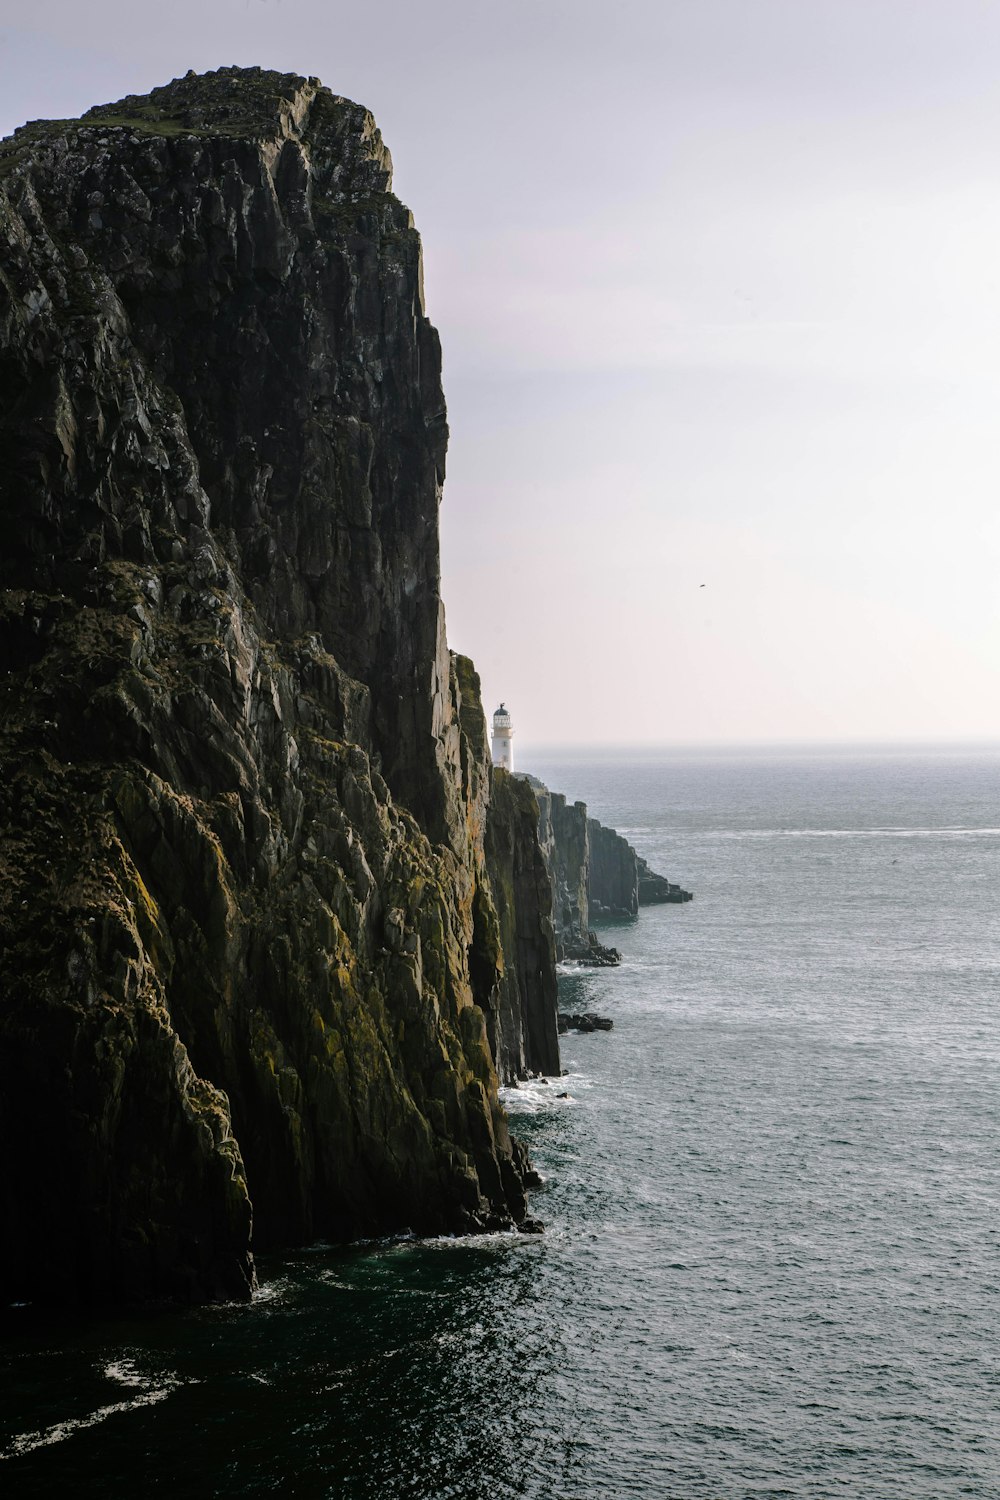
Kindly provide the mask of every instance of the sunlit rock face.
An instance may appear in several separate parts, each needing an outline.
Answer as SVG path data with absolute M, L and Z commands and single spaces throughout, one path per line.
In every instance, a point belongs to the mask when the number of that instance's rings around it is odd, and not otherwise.
M 487 872 L 486 834 L 491 778 L 478 684 L 448 656 L 439 587 L 438 520 L 447 433 L 437 337 L 423 311 L 420 244 L 409 213 L 390 193 L 391 161 L 370 114 L 308 78 L 224 69 L 92 111 L 80 121 L 30 125 L 0 147 L 0 690 L 4 710 L 0 743 L 0 1151 L 0 1273 L 9 1297 L 248 1296 L 253 1284 L 252 1248 L 402 1229 L 480 1229 L 524 1218 L 523 1156 L 510 1141 L 489 1043 L 511 967 Z M 530 896 L 544 965 L 547 887 Z

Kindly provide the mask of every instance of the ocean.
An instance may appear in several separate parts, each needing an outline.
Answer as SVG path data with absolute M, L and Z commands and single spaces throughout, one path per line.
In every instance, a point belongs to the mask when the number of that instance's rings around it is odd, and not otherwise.
M 546 754 L 524 766 L 625 834 L 656 870 L 696 892 L 692 903 L 643 909 L 636 921 L 602 924 L 600 936 L 624 953 L 620 969 L 563 972 L 560 1005 L 612 1017 L 613 1031 L 563 1037 L 564 1076 L 507 1091 L 509 1109 L 545 1180 L 531 1201 L 545 1234 L 322 1247 L 262 1262 L 262 1292 L 255 1304 L 97 1318 L 8 1308 L 0 1351 L 0 1487 L 5 1496 L 184 1495 L 579 1500 L 831 1500 L 946 1500 L 1000 1495 L 1000 1219 L 1000 891 L 1000 750 L 822 749 Z

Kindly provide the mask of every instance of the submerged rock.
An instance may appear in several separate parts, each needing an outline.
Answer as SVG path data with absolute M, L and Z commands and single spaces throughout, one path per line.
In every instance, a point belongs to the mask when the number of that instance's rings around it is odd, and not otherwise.
M 370 113 L 307 78 L 252 69 L 224 69 L 94 109 L 80 121 L 33 123 L 0 146 L 0 694 L 0 1139 L 0 1273 L 9 1298 L 240 1297 L 255 1284 L 251 1249 L 398 1230 L 482 1229 L 524 1220 L 526 1166 L 499 1103 L 486 1017 L 502 1059 L 518 1047 L 495 1017 L 523 951 L 539 976 L 518 996 L 548 995 L 543 901 L 530 921 L 494 903 L 486 860 L 490 773 L 482 713 L 465 667 L 446 650 L 437 530 L 447 434 L 438 337 L 424 314 L 420 243 L 408 210 L 390 193 L 391 161 Z M 521 886 L 536 878 L 527 844 L 503 866 Z

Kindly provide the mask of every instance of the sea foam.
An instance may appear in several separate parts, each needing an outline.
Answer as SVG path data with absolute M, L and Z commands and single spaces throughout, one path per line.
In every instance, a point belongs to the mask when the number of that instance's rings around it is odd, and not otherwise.
M 37 1449 L 61 1442 L 80 1432 L 94 1427 L 113 1416 L 162 1402 L 175 1390 L 187 1383 L 172 1375 L 155 1375 L 143 1374 L 132 1359 L 123 1358 L 106 1363 L 101 1371 L 104 1377 L 135 1392 L 129 1399 L 103 1405 L 80 1418 L 68 1418 L 40 1430 L 16 1435 L 0 1454 L 0 1460 L 20 1457 Z

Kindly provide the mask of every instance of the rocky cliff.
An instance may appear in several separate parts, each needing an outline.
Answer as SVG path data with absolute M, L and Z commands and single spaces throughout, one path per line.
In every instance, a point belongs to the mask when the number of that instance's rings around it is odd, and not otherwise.
M 534 777 L 523 777 L 524 783 L 532 788 L 537 804 L 537 835 L 550 885 L 556 957 L 601 966 L 618 964 L 621 957 L 617 950 L 603 947 L 590 929 L 589 888 L 591 862 L 586 804 L 578 801 L 570 805 L 563 794 L 553 793 Z
M 588 889 L 590 908 L 595 916 L 631 917 L 637 914 L 639 902 L 639 883 L 638 858 L 635 851 L 621 835 L 592 818 L 588 818 L 587 825 L 590 859 Z
M 509 1083 L 533 1073 L 559 1073 L 556 961 L 550 881 L 538 835 L 538 805 L 528 784 L 496 767 L 487 782 L 482 769 L 490 764 L 479 677 L 469 659 L 456 654 L 453 659 L 459 691 L 464 773 L 470 785 L 469 806 L 475 809 L 473 845 L 481 876 L 474 897 L 474 940 L 470 958 L 474 987 L 484 1009 L 491 1051 L 501 1082 Z
M 538 837 L 538 806 L 529 785 L 503 770 L 496 770 L 487 826 L 486 854 L 492 892 L 499 919 L 504 962 L 500 993 L 487 1018 L 493 1054 L 503 1082 L 508 1082 L 531 1073 L 556 1074 L 560 1071 L 555 935 L 551 915 L 551 894 L 548 871 Z
M 511 913 L 504 881 L 525 892 L 538 880 L 516 791 L 507 786 L 491 833 L 485 728 L 468 673 L 447 652 L 439 584 L 438 523 L 447 433 L 437 337 L 423 310 L 420 245 L 409 213 L 390 192 L 391 161 L 370 114 L 308 78 L 229 68 L 93 110 L 80 121 L 34 123 L 0 146 L 0 681 L 4 710 L 0 735 L 0 1273 L 8 1297 L 247 1296 L 253 1284 L 252 1248 L 399 1229 L 478 1229 L 524 1218 L 524 1160 L 509 1137 L 487 1032 L 514 1069 L 520 1043 L 500 1019 L 514 984 L 508 950 L 546 968 L 545 901 L 534 895 L 536 931 Z M 487 841 L 502 870 L 499 911 L 487 873 Z
M 595 916 L 627 917 L 636 915 L 640 906 L 664 903 L 679 904 L 693 899 L 692 893 L 653 871 L 646 860 L 640 856 L 616 830 L 605 827 L 596 820 L 588 818 L 588 837 L 590 852 L 588 890 L 591 913 Z
M 588 944 L 589 922 L 588 878 L 589 864 L 586 807 L 582 802 L 568 803 L 566 797 L 535 783 L 533 788 L 538 806 L 538 838 L 549 873 L 552 889 L 553 920 L 559 959 L 577 956 Z
M 652 871 L 645 859 L 637 856 L 638 902 L 639 906 L 665 903 L 679 904 L 692 900 L 693 894 L 677 884 L 670 882 L 667 878 Z
M 535 776 L 522 772 L 518 778 L 533 790 L 538 806 L 538 838 L 552 890 L 552 913 L 557 957 L 598 966 L 614 965 L 622 961 L 618 949 L 604 947 L 590 928 L 591 918 L 636 916 L 639 906 L 664 902 L 677 903 L 691 900 L 693 895 L 650 869 L 648 864 L 617 831 L 588 816 L 585 802 L 569 803 L 564 795 L 552 792 Z

